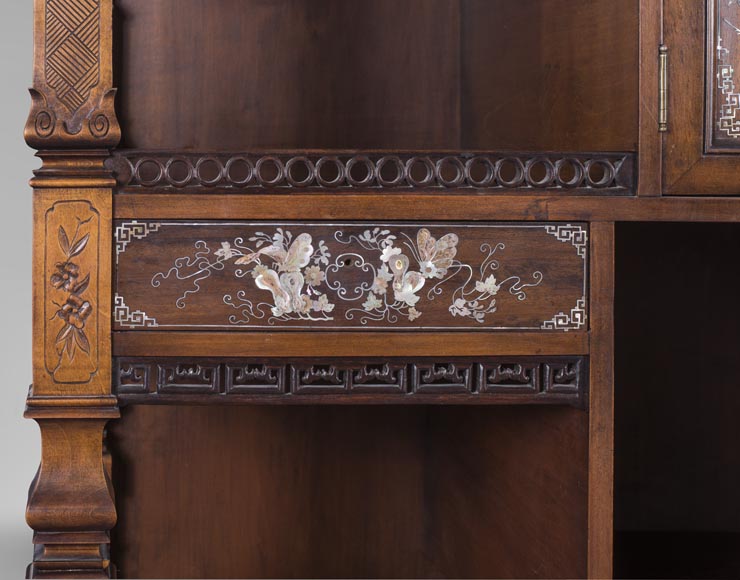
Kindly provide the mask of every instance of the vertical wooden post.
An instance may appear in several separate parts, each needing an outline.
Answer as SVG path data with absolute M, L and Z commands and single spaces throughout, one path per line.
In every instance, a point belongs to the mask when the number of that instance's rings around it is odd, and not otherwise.
M 103 165 L 110 149 L 120 141 L 120 131 L 114 110 L 112 80 L 112 0 L 35 0 L 35 54 L 31 112 L 24 132 L 27 143 L 38 150 L 44 165 L 30 182 L 34 188 L 34 229 L 33 290 L 34 342 L 33 384 L 27 402 L 26 416 L 39 422 L 42 440 L 41 466 L 28 494 L 27 521 L 34 530 L 34 560 L 29 569 L 29 577 L 71 577 L 104 578 L 112 574 L 108 555 L 109 531 L 117 521 L 112 488 L 103 455 L 103 437 L 106 421 L 119 415 L 116 398 L 111 394 L 111 268 L 112 198 L 114 181 Z
M 613 222 L 601 223 L 591 224 L 591 271 L 590 302 L 591 306 L 589 436 L 588 578 L 611 578 L 613 565 L 613 523 L 614 405 L 613 365 L 614 345 L 614 238 L 615 230 Z
M 659 129 L 659 48 L 662 42 L 662 22 L 663 0 L 640 0 L 639 19 L 639 43 L 640 47 L 639 66 L 639 116 L 638 177 L 637 192 L 639 196 L 657 196 L 662 194 L 662 134 Z

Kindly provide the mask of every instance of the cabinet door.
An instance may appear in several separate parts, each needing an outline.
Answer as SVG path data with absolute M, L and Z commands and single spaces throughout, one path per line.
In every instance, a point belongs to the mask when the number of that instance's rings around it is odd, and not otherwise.
M 666 0 L 664 16 L 665 44 L 668 48 L 668 128 L 664 144 L 664 193 L 671 195 L 740 195 L 740 2 L 736 0 Z

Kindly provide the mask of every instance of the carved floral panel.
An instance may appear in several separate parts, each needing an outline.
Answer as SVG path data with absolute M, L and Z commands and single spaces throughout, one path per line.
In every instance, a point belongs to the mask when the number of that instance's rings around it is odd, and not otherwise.
M 708 28 L 707 105 L 707 146 L 709 150 L 735 149 L 740 147 L 740 74 L 740 0 L 708 0 L 707 24 Z
M 117 222 L 115 227 L 117 268 L 114 325 L 119 329 L 185 328 L 280 329 L 344 329 L 355 328 L 523 330 L 578 330 L 586 328 L 586 284 L 588 229 L 582 224 L 386 224 Z
M 98 272 L 100 228 L 100 215 L 89 201 L 57 201 L 45 212 L 44 287 L 44 367 L 55 383 L 79 384 L 88 382 L 97 373 L 99 361 L 98 346 L 99 328 L 98 303 Z

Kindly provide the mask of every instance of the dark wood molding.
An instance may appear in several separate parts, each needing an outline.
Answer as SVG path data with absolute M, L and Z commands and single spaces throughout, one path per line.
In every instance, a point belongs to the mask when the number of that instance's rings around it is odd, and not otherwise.
M 268 190 L 285 192 L 321 190 L 469 190 L 499 192 L 522 191 L 547 191 L 551 193 L 605 195 L 628 195 L 634 192 L 635 162 L 633 153 L 546 153 L 431 151 L 410 152 L 382 151 L 297 151 L 221 153 L 138 151 L 121 150 L 114 153 L 106 166 L 115 173 L 120 190 L 130 192 L 186 191 L 253 191 Z
M 367 404 L 503 404 L 584 406 L 587 390 L 587 357 L 488 357 L 484 359 L 406 359 L 390 358 L 353 360 L 349 359 L 257 359 L 120 357 L 115 360 L 114 391 L 122 404 Z

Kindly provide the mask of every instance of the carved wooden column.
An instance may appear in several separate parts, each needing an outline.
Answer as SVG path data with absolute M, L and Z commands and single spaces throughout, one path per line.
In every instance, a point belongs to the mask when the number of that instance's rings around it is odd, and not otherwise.
M 33 383 L 27 402 L 26 415 L 40 424 L 42 439 L 41 465 L 30 491 L 26 519 L 34 531 L 34 561 L 28 572 L 31 577 L 110 577 L 111 569 L 108 553 L 109 531 L 117 521 L 108 463 L 104 458 L 103 438 L 106 421 L 119 416 L 116 398 L 111 393 L 111 344 L 110 340 L 112 188 L 115 182 L 103 166 L 108 153 L 120 141 L 120 129 L 115 116 L 112 82 L 112 0 L 35 0 L 35 54 L 31 112 L 24 132 L 27 143 L 38 151 L 43 163 L 31 183 L 34 189 L 34 360 Z

